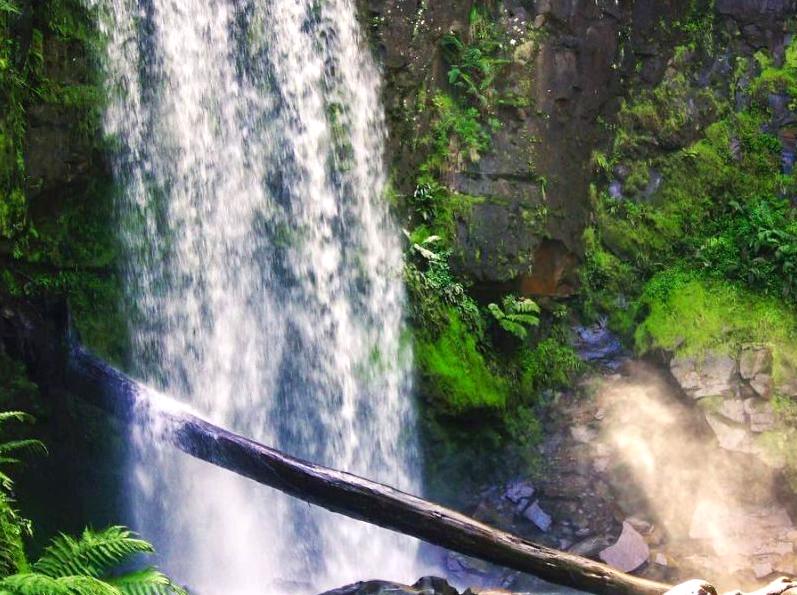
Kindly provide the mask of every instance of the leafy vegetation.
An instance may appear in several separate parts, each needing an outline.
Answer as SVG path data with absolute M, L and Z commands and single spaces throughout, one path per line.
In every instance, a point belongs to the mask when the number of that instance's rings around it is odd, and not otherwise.
M 95 60 L 104 43 L 94 24 L 94 16 L 79 0 L 47 0 L 36 7 L 30 41 L 19 35 L 20 21 L 27 18 L 12 0 L 0 5 L 0 196 L 0 293 L 24 299 L 65 297 L 70 303 L 76 325 L 86 342 L 108 358 L 122 360 L 126 347 L 125 326 L 120 309 L 120 282 L 115 273 L 117 246 L 113 231 L 113 188 L 109 174 L 97 156 L 104 146 L 100 125 L 104 96 Z M 30 113 L 41 115 L 58 114 L 59 132 L 56 142 L 69 143 L 69 150 L 84 157 L 78 169 L 90 168 L 77 176 L 71 170 L 75 156 L 62 166 L 58 150 L 44 156 L 30 134 Z M 49 169 L 57 179 L 36 178 L 26 163 L 47 161 L 53 160 Z M 69 61 L 69 69 L 63 66 L 64 59 Z
M 635 326 L 634 308 L 617 308 L 634 300 L 642 292 L 644 281 L 658 272 L 689 261 L 707 277 L 742 283 L 758 293 L 795 300 L 794 270 L 797 240 L 793 208 L 788 199 L 797 189 L 795 176 L 781 172 L 781 141 L 766 126 L 771 115 L 767 105 L 756 99 L 754 90 L 750 108 L 734 112 L 713 86 L 696 91 L 691 72 L 701 63 L 694 49 L 676 50 L 675 66 L 659 87 L 625 103 L 620 112 L 610 155 L 598 152 L 593 156 L 598 182 L 594 194 L 597 224 L 585 233 L 586 261 L 581 273 L 585 292 L 582 311 L 589 316 L 608 314 L 613 328 L 629 335 Z M 742 73 L 733 76 L 731 93 L 748 93 L 773 76 L 759 66 L 751 88 L 741 87 Z M 622 195 L 609 192 L 607 186 L 615 175 L 621 178 Z M 744 73 L 756 66 L 741 60 L 736 66 Z M 787 72 L 795 51 L 792 47 L 782 69 Z M 659 184 L 651 188 L 652 171 L 658 176 Z
M 661 348 L 687 354 L 708 351 L 734 353 L 744 343 L 765 343 L 775 346 L 776 364 L 781 356 L 791 357 L 797 337 L 797 313 L 776 298 L 766 298 L 740 285 L 709 276 L 697 271 L 679 267 L 664 271 L 654 276 L 646 285 L 639 302 L 644 319 L 635 332 L 635 344 L 639 351 Z
M 120 573 L 117 568 L 135 555 L 153 553 L 152 545 L 143 540 L 139 539 L 123 526 L 112 526 L 101 531 L 85 530 L 78 539 L 63 534 L 54 538 L 41 557 L 16 573 L 0 578 L 0 594 L 7 595 L 186 595 L 186 591 L 174 583 L 166 576 L 152 567 Z
M 5 471 L 0 471 L 0 595 L 186 595 L 185 591 L 153 567 L 124 572 L 118 569 L 136 555 L 154 552 L 152 546 L 134 535 L 125 527 L 115 526 L 99 532 L 87 528 L 78 539 L 65 535 L 56 536 L 37 560 L 30 562 L 25 554 L 24 539 L 32 534 L 31 523 L 20 516 L 14 508 L 12 499 L 13 481 Z M 36 440 L 23 438 L 0 442 L 0 467 L 4 468 L 18 462 L 18 453 L 47 453 L 44 445 Z M 27 414 L 16 411 L 0 412 L 0 431 L 9 421 L 29 422 L 33 419 Z
M 499 99 L 499 94 L 494 85 L 496 79 L 504 68 L 510 61 L 504 57 L 504 46 L 495 23 L 481 6 L 475 5 L 470 9 L 468 30 L 465 36 L 453 32 L 444 35 L 441 41 L 444 57 L 450 66 L 448 73 L 448 82 L 464 92 L 469 99 L 481 110 L 490 113 L 494 111 Z
M 528 298 L 518 298 L 507 294 L 502 301 L 502 306 L 492 303 L 488 304 L 488 310 L 501 328 L 522 341 L 528 337 L 528 328 L 539 326 L 539 319 L 540 309 L 536 302 Z
M 425 385 L 429 392 L 428 396 L 436 401 L 445 412 L 455 414 L 486 408 L 503 408 L 506 404 L 508 396 L 508 386 L 505 380 L 491 370 L 477 346 L 476 337 L 465 325 L 456 312 L 450 310 L 448 320 L 436 340 L 422 339 L 416 342 L 416 359 L 427 381 Z

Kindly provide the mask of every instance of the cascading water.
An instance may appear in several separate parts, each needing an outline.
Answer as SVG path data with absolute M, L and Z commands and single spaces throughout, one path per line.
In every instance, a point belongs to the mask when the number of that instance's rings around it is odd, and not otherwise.
M 187 403 L 207 417 L 245 435 L 303 457 L 415 492 L 419 491 L 408 353 L 402 338 L 401 246 L 383 201 L 383 126 L 376 70 L 361 39 L 351 0 L 92 0 L 108 39 L 106 72 L 111 99 L 106 115 L 106 131 L 119 140 L 115 171 L 121 186 L 120 218 L 127 254 L 127 293 L 132 305 L 133 358 L 138 376 Z M 201 594 L 298 593 L 374 576 L 414 580 L 417 542 L 291 501 L 273 491 L 175 453 L 141 446 L 133 463 L 132 505 L 138 529 L 161 549 L 163 566 Z

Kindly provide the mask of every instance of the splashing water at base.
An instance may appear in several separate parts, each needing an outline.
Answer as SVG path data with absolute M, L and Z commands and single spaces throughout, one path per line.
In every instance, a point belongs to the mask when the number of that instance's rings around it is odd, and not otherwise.
M 383 202 L 383 123 L 379 105 L 378 74 L 363 46 L 351 1 L 269 0 L 90 0 L 108 40 L 106 68 L 110 100 L 105 119 L 106 131 L 120 142 L 114 170 L 121 186 L 120 223 L 125 245 L 127 294 L 131 303 L 133 359 L 137 375 L 221 425 L 304 458 L 360 474 L 417 493 L 420 489 L 409 370 L 411 357 L 402 341 L 401 247 Z M 165 568 L 200 593 L 300 593 L 374 576 L 407 582 L 416 578 L 416 541 L 293 502 L 273 491 L 168 450 L 144 446 L 151 441 L 138 430 L 132 501 L 138 530 L 158 544 Z

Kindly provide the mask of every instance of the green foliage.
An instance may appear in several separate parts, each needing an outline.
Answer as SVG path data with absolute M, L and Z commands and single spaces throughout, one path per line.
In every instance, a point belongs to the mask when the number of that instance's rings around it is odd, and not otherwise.
M 523 395 L 536 395 L 544 389 L 565 387 L 569 385 L 575 376 L 584 370 L 585 365 L 573 348 L 551 336 L 539 342 L 534 348 L 525 350 L 521 356 L 522 368 L 521 387 Z
M 0 595 L 186 595 L 185 591 L 157 570 L 150 568 L 128 572 L 118 572 L 118 567 L 127 563 L 134 555 L 153 552 L 152 545 L 134 536 L 127 528 L 116 526 L 98 532 L 87 528 L 78 539 L 63 534 L 53 539 L 37 561 L 29 563 L 24 552 L 24 538 L 32 533 L 30 523 L 18 515 L 9 496 L 14 483 L 5 472 L 0 472 Z M 17 453 L 46 453 L 45 445 L 34 439 L 17 439 L 0 442 L 0 468 L 18 462 Z M 10 421 L 29 422 L 33 419 L 22 411 L 0 411 L 0 429 L 5 429 L 5 424 Z
M 18 514 L 13 505 L 12 495 L 13 481 L 6 472 L 7 467 L 19 462 L 17 457 L 18 453 L 35 452 L 46 452 L 43 445 L 35 440 L 14 439 L 0 441 L 0 577 L 25 569 L 27 564 L 24 552 L 24 537 L 31 535 L 31 527 L 29 522 Z M 8 422 L 29 422 L 33 419 L 23 412 L 15 411 L 0 412 L 0 430 L 4 430 Z
M 0 579 L 0 594 L 11 595 L 186 595 L 185 591 L 157 570 L 150 568 L 120 574 L 116 573 L 116 568 L 137 554 L 153 552 L 152 545 L 136 537 L 127 529 L 119 525 L 97 532 L 87 528 L 78 539 L 63 535 L 54 538 L 39 559 L 30 565 L 29 569 Z
M 493 112 L 499 99 L 498 93 L 494 86 L 496 78 L 510 61 L 504 57 L 504 49 L 497 26 L 483 8 L 473 5 L 469 15 L 469 28 L 465 40 L 457 33 L 449 33 L 443 36 L 441 43 L 444 57 L 450 66 L 448 73 L 448 82 L 463 91 L 482 111 Z
M 501 328 L 522 341 L 528 337 L 528 327 L 538 327 L 540 309 L 536 302 L 528 298 L 518 298 L 507 294 L 502 301 L 502 306 L 492 303 L 488 304 L 488 310 Z
M 795 235 L 792 210 L 782 197 L 795 192 L 794 178 L 780 174 L 780 145 L 778 139 L 765 131 L 766 113 L 751 111 L 731 113 L 711 89 L 695 90 L 690 78 L 688 61 L 694 52 L 688 49 L 675 55 L 675 68 L 658 87 L 625 103 L 619 114 L 611 158 L 603 159 L 602 172 L 619 163 L 628 169 L 624 193 L 633 198 L 647 183 L 647 172 L 654 167 L 664 179 L 657 192 L 645 202 L 613 199 L 604 192 L 596 195 L 597 228 L 585 237 L 587 257 L 581 280 L 585 281 L 587 310 L 612 313 L 617 323 L 615 296 L 624 295 L 632 299 L 639 289 L 639 281 L 688 258 L 703 267 L 709 275 L 750 284 L 753 289 L 783 296 L 794 295 Z M 695 129 L 714 118 L 696 141 L 689 141 Z M 633 326 L 633 312 L 616 325 L 627 329 Z M 746 63 L 738 63 L 737 68 L 747 68 Z
M 645 315 L 635 334 L 636 349 L 642 353 L 658 348 L 685 354 L 703 353 L 708 350 L 721 353 L 735 353 L 742 344 L 753 343 L 769 344 L 773 350 L 775 374 L 790 361 L 797 361 L 797 314 L 777 299 L 760 295 L 736 284 L 707 276 L 680 266 L 658 273 L 647 283 L 640 299 L 640 306 Z
M 415 354 L 424 382 L 427 394 L 444 412 L 452 414 L 462 414 L 473 410 L 503 408 L 508 399 L 508 384 L 491 369 L 478 348 L 476 337 L 463 321 L 455 310 L 449 309 L 447 322 L 438 334 L 421 338 L 415 342 Z
M 483 324 L 478 307 L 461 282 L 456 279 L 450 269 L 449 261 L 450 251 L 443 248 L 440 239 L 436 236 L 429 236 L 412 243 L 412 250 L 420 257 L 406 262 L 404 271 L 405 279 L 411 299 L 411 316 L 417 327 L 433 334 L 448 325 L 450 312 L 455 311 L 460 319 L 464 321 L 477 336 L 481 336 Z
M 465 159 L 471 162 L 478 161 L 482 153 L 487 150 L 490 144 L 490 134 L 482 122 L 479 111 L 473 107 L 463 107 L 450 95 L 440 92 L 432 96 L 431 103 L 435 114 L 430 135 L 422 139 L 422 143 L 430 148 L 429 157 L 420 169 L 422 173 L 437 174 L 446 171 L 459 162 Z
M 43 107 L 57 111 L 64 134 L 87 153 L 102 148 L 101 117 L 104 95 L 95 60 L 104 42 L 96 27 L 95 15 L 79 0 L 46 0 L 36 5 L 34 24 L 29 43 L 18 38 L 14 12 L 0 9 L 0 245 L 0 292 L 21 298 L 62 296 L 69 300 L 76 324 L 84 341 L 109 359 L 121 361 L 126 348 L 125 326 L 120 309 L 120 282 L 113 272 L 118 250 L 113 232 L 113 187 L 108 174 L 100 164 L 90 175 L 90 179 L 79 178 L 53 192 L 42 192 L 38 180 L 30 179 L 24 165 L 28 159 L 43 159 L 47 156 L 29 155 L 26 145 L 29 109 Z
M 759 198 L 745 204 L 732 202 L 728 213 L 718 226 L 718 234 L 707 238 L 697 251 L 698 260 L 707 271 L 732 279 L 745 282 L 758 291 L 783 297 L 793 301 L 797 301 L 797 222 L 794 211 L 787 200 L 778 198 Z
M 797 38 L 794 38 L 786 49 L 783 63 L 779 68 L 771 57 L 763 51 L 756 53 L 755 57 L 761 72 L 751 85 L 751 93 L 761 106 L 766 106 L 767 95 L 773 93 L 790 95 L 791 101 L 790 108 L 797 109 Z

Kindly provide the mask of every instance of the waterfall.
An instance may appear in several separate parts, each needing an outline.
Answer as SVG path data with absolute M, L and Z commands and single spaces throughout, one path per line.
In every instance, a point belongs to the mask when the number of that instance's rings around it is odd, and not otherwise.
M 417 493 L 420 489 L 408 344 L 403 335 L 402 245 L 383 198 L 384 125 L 379 96 L 379 75 L 360 33 L 352 0 L 87 0 L 96 11 L 107 42 L 105 64 L 109 101 L 105 116 L 105 131 L 115 142 L 114 170 L 119 186 L 119 222 L 124 244 L 126 295 L 130 303 L 133 372 L 155 387 L 176 396 L 216 423 L 306 459 L 353 472 Z M 291 501 L 275 492 L 150 443 L 140 430 L 134 432 L 135 453 L 130 463 L 133 526 L 159 548 L 162 566 L 200 594 L 306 593 L 374 576 L 411 582 L 416 576 L 417 542 Z

